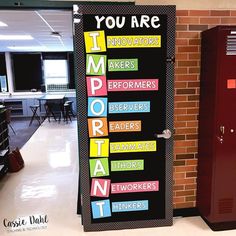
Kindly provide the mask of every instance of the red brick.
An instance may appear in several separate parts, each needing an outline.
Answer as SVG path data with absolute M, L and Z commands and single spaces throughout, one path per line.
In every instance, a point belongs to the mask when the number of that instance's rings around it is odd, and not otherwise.
M 201 45 L 201 40 L 199 39 L 189 39 L 189 45 Z
M 177 60 L 187 60 L 188 58 L 188 54 L 184 53 L 176 53 L 175 58 Z M 186 72 L 187 74 L 187 71 Z
M 196 115 L 180 115 L 182 116 L 177 116 L 176 119 L 178 121 L 191 121 L 196 120 Z
M 174 179 L 180 179 L 181 177 L 181 179 L 185 178 L 185 173 L 174 173 L 173 176 Z M 191 171 L 190 173 L 192 173 Z
M 190 16 L 209 16 L 210 15 L 210 11 L 206 10 L 190 10 L 189 13 Z
M 176 166 L 185 166 L 186 161 L 184 160 L 174 160 L 174 161 L 173 165 Z
M 187 87 L 191 88 L 196 87 L 200 87 L 200 82 L 188 82 L 188 83 Z
M 194 146 L 196 145 L 196 141 L 192 140 L 176 140 L 174 144 L 175 147 L 189 147 Z M 187 158 L 181 158 L 184 159 L 190 159 L 189 157 Z M 190 157 L 193 158 L 193 156 Z
M 178 140 L 185 140 L 185 135 L 174 135 L 174 139 L 175 141 Z
M 187 208 L 191 208 L 196 206 L 195 202 L 187 202 L 185 203 L 178 203 L 174 204 L 174 208 L 176 209 Z
M 185 186 L 183 185 L 174 185 L 173 188 L 174 191 L 180 190 L 184 190 Z
M 197 59 L 195 60 L 200 60 L 201 56 L 200 53 L 192 53 L 190 55 L 189 53 L 189 58 L 190 60 Z
M 178 24 L 199 24 L 199 17 L 180 17 L 178 22 L 180 23 Z
M 179 81 L 175 82 L 175 88 L 186 88 L 187 86 L 187 82 L 177 82 Z M 184 68 L 178 68 L 176 69 L 180 69 L 181 72 L 181 69 L 186 69 Z M 176 71 L 175 72 L 176 74 Z
M 198 121 L 196 120 L 194 121 L 188 121 L 187 123 L 187 127 L 192 127 L 197 128 L 198 126 Z M 196 116 L 195 115 L 195 117 L 196 117 Z
M 177 75 L 176 77 L 175 75 L 176 81 L 186 81 L 190 82 L 191 81 L 195 81 L 199 80 L 199 76 L 197 75 Z
M 186 190 L 184 191 L 176 191 L 176 196 L 193 196 L 194 195 L 194 191 L 192 190 Z
M 200 38 L 200 33 L 198 32 L 177 32 L 177 38 Z
M 174 203 L 184 203 L 185 201 L 185 197 L 174 197 L 173 200 Z
M 179 154 L 185 154 L 187 152 L 187 148 L 183 147 L 175 147 L 174 149 L 174 153 L 177 154 L 181 153 Z
M 198 151 L 198 147 L 187 147 L 187 152 L 190 153 L 196 153 Z M 195 159 L 195 154 L 194 157 Z
M 187 101 L 187 96 L 183 95 L 184 96 L 175 96 L 174 101 L 177 102 L 182 101 L 180 102 L 184 101 Z
M 197 46 L 178 46 L 178 51 L 179 53 L 188 52 L 192 52 L 190 53 L 194 52 L 198 52 L 199 51 L 199 47 Z
M 178 115 L 186 115 L 187 113 L 187 109 L 176 109 L 175 112 L 175 116 Z
M 176 130 L 176 134 L 196 134 L 197 130 L 196 128 L 181 128 L 180 130 L 180 128 Z
M 188 30 L 188 26 L 186 25 L 178 25 L 180 24 L 176 25 L 176 31 L 187 31 Z
M 177 122 L 177 120 L 174 124 L 174 127 L 177 128 L 183 128 L 187 126 L 187 123 L 185 122 Z
M 236 24 L 236 17 L 232 17 L 228 18 L 221 18 L 221 23 L 224 24 Z
M 208 29 L 208 25 L 189 25 L 189 31 L 203 31 Z
M 193 140 L 191 139 L 197 140 L 198 139 L 198 135 L 196 134 L 189 134 L 191 135 L 186 135 L 186 139 L 189 140 Z
M 175 74 L 178 75 L 182 75 L 187 74 L 188 70 L 187 68 L 181 67 L 182 68 L 179 67 L 177 68 L 175 68 Z
M 198 114 L 199 112 L 199 108 L 189 108 L 191 109 L 187 109 L 187 114 Z
M 208 17 L 202 17 L 204 18 L 200 18 L 200 24 L 220 24 L 220 18 Z
M 210 16 L 230 16 L 230 11 L 228 10 L 211 10 L 210 14 L 212 15 Z
M 195 94 L 196 90 L 194 89 L 182 89 L 178 88 L 180 89 L 176 89 L 176 94 L 187 94 L 185 95 Z
M 188 184 L 190 185 L 185 185 L 185 189 L 188 190 L 195 190 L 197 188 L 197 184 Z M 181 189 L 180 188 L 180 190 L 181 190 Z
M 188 101 L 198 101 L 199 99 L 199 95 L 190 95 L 192 96 L 188 96 Z M 198 92 L 199 91 L 195 92 L 198 93 Z
M 198 65 L 197 61 L 193 61 L 192 59 L 192 61 L 188 60 L 189 61 L 178 61 L 178 66 L 181 67 L 186 67 L 197 66 Z
M 177 10 L 176 12 L 176 16 L 188 16 L 188 10 Z
M 230 15 L 232 16 L 236 16 L 236 10 L 231 10 L 230 14 L 231 13 Z
M 179 172 L 191 172 L 196 170 L 195 166 L 177 166 L 173 168 L 176 170 L 174 171 Z M 193 183 L 195 183 L 194 180 Z M 188 159 L 187 161 L 189 161 Z
M 188 39 L 176 39 L 176 45 L 188 45 Z
M 192 202 L 196 201 L 196 196 L 188 196 L 184 199 L 186 199 L 186 202 Z
M 175 180 L 175 184 L 179 185 L 180 184 L 191 184 L 196 183 L 196 178 L 187 178 L 185 179 L 179 179 Z M 177 166 L 176 168 L 178 168 Z M 191 192 L 193 192 L 192 190 Z
M 194 159 L 194 154 L 180 154 L 176 155 L 176 160 L 181 160 Z
M 196 102 L 180 102 L 176 103 L 176 108 L 187 108 L 196 107 L 197 103 L 196 105 Z
M 186 165 L 190 166 L 193 165 L 197 165 L 198 161 L 199 160 L 187 160 L 186 163 Z
M 200 68 L 198 67 L 193 67 L 189 68 L 189 74 L 200 74 Z

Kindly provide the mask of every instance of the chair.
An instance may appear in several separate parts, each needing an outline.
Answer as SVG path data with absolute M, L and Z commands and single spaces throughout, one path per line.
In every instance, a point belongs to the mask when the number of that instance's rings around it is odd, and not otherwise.
M 39 105 L 31 105 L 30 108 L 32 112 L 32 116 L 30 121 L 29 126 L 31 125 L 34 119 L 35 119 L 39 122 L 39 126 L 41 124 L 40 119 L 40 118 L 37 113 L 37 111 L 39 107 Z
M 69 104 L 65 102 L 64 105 L 64 122 L 65 120 L 67 124 L 68 122 L 68 117 L 70 121 L 72 121 L 70 115 L 70 104 Z
M 46 113 L 45 120 L 47 117 L 49 122 L 50 122 L 50 118 L 51 114 L 52 116 L 56 122 L 57 120 L 53 110 L 53 107 L 55 104 L 51 102 L 46 102 L 44 105 Z
M 11 108 L 7 108 L 6 111 L 6 121 L 8 125 L 11 129 L 16 136 L 16 133 L 11 124 Z
M 73 105 L 72 107 L 73 101 L 67 100 L 69 101 L 67 101 L 64 103 L 69 105 L 69 112 L 73 117 L 77 117 L 76 116 L 73 111 Z

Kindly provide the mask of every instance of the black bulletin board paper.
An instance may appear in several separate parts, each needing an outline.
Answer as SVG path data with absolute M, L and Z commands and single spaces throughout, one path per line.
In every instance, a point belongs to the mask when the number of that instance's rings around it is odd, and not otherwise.
M 155 133 L 161 133 L 166 129 L 173 130 L 173 64 L 166 63 L 167 57 L 173 57 L 174 49 L 175 6 L 80 6 L 78 14 L 73 15 L 75 19 L 79 19 L 79 23 L 75 23 L 75 39 L 76 65 L 78 76 L 77 86 L 79 121 L 80 184 L 82 203 L 82 214 L 84 230 L 89 231 L 132 228 L 172 225 L 172 139 L 155 139 Z

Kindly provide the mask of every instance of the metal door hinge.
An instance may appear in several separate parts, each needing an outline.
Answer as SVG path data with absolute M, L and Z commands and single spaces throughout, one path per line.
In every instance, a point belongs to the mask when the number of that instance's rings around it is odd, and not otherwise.
M 169 63 L 174 64 L 175 62 L 175 57 L 174 56 L 172 57 L 167 57 L 166 59 L 166 63 Z

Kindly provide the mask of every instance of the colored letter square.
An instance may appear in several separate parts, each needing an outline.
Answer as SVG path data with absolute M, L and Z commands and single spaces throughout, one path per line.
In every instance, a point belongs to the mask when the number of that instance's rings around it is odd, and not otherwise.
M 109 157 L 109 139 L 107 138 L 103 139 L 90 139 L 90 157 Z
M 97 179 L 93 178 L 92 180 L 91 191 L 91 196 L 102 197 L 109 197 L 110 185 L 111 181 L 108 179 Z
M 91 117 L 106 117 L 107 115 L 107 103 L 108 99 L 106 98 L 98 97 L 92 98 L 94 97 L 89 97 L 88 100 L 88 116 Z
M 89 160 L 90 168 L 90 176 L 93 177 L 109 176 L 109 171 L 108 158 L 101 158 L 99 159 L 91 159 Z
M 106 77 L 104 76 L 94 76 L 92 77 L 86 77 L 87 83 L 87 92 L 89 97 L 94 96 L 106 96 L 107 94 L 107 84 Z
M 106 58 L 108 58 L 104 55 L 100 55 L 88 54 L 86 57 L 86 74 L 89 75 L 105 75 L 106 73 Z
M 90 137 L 97 137 L 108 136 L 108 131 L 107 118 L 92 118 L 88 119 L 89 136 Z
M 106 51 L 105 35 L 104 31 L 91 31 L 89 32 L 84 32 L 84 36 L 85 42 L 86 53 L 104 52 Z
M 92 211 L 92 215 L 93 219 L 101 218 L 110 217 L 111 215 L 110 200 L 103 200 L 99 201 L 95 201 L 91 202 Z

